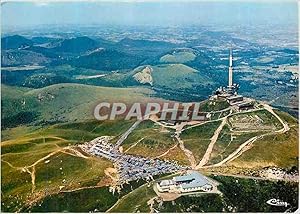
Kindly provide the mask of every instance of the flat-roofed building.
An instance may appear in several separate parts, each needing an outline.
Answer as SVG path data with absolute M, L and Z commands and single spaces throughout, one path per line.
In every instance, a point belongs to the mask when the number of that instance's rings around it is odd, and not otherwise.
M 237 104 L 238 109 L 239 111 L 253 109 L 254 107 L 254 102 L 252 101 L 248 101 L 246 102 L 242 102 Z
M 163 180 L 159 182 L 157 186 L 159 191 L 162 192 L 168 192 L 173 188 L 175 187 L 175 184 L 173 180 Z
M 208 192 L 213 190 L 213 186 L 205 176 L 195 171 L 185 175 L 173 177 L 172 179 L 168 180 L 163 180 L 157 183 L 157 188 L 159 192 L 174 192 L 185 193 L 197 191 L 201 191 Z
M 243 96 L 241 95 L 234 95 L 226 98 L 230 105 L 231 104 L 232 105 L 238 102 L 243 101 Z

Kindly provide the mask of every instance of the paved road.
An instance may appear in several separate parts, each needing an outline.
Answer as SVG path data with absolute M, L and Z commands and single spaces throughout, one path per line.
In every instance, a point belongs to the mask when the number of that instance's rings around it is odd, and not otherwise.
M 141 120 L 137 120 L 125 133 L 121 136 L 115 145 L 116 149 L 117 148 L 125 141 L 123 140 L 126 140 L 129 134 L 143 121 Z

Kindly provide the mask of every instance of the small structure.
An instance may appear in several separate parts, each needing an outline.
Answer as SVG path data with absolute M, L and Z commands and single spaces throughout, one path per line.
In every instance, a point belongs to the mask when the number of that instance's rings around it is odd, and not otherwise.
M 238 102 L 243 101 L 243 96 L 241 95 L 232 95 L 234 96 L 229 96 L 227 99 L 228 103 L 231 105 Z
M 253 109 L 254 105 L 254 102 L 252 101 L 244 101 L 246 102 L 237 103 L 236 106 L 237 106 L 239 111 L 250 110 L 248 109 Z
M 181 193 L 185 193 L 198 191 L 209 192 L 213 190 L 213 186 L 208 180 L 206 177 L 199 173 L 194 171 L 185 175 L 173 177 L 172 179 L 168 180 L 163 180 L 157 183 L 157 188 L 159 192 Z

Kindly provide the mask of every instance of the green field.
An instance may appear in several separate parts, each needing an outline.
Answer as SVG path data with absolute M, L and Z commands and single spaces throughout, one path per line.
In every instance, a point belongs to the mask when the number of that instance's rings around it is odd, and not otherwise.
M 62 192 L 55 195 L 50 196 L 46 197 L 43 201 L 37 204 L 31 208 L 23 211 L 40 212 L 104 212 L 112 206 L 118 200 L 118 196 L 113 194 L 109 192 L 108 187 L 99 187 L 97 188 L 85 189 L 72 192 Z
M 215 164 L 221 161 L 228 156 L 233 152 L 242 144 L 251 138 L 262 134 L 262 132 L 256 131 L 258 132 L 244 133 L 235 133 L 230 131 L 230 127 L 227 125 L 225 125 L 222 130 L 216 143 L 213 148 L 213 150 L 209 160 L 208 164 Z
M 193 152 L 194 155 L 197 162 L 199 162 L 202 158 L 210 142 L 210 139 L 213 135 L 218 126 L 221 124 L 221 121 L 214 121 L 216 122 L 211 122 L 198 126 L 184 130 L 182 134 L 181 133 L 181 138 L 184 142 L 185 147 L 189 150 Z
M 158 156 L 171 147 L 175 144 L 174 140 L 171 137 L 172 131 L 165 129 L 166 130 L 161 130 L 160 126 L 151 121 L 147 120 L 142 122 L 124 142 L 123 145 L 124 151 L 129 150 L 125 153 L 153 157 Z M 136 143 L 136 146 L 135 146 L 130 149 L 128 149 Z M 140 141 L 139 143 L 136 142 Z
M 30 124 L 35 126 L 40 125 L 54 124 L 61 122 L 82 121 L 94 118 L 93 113 L 95 106 L 101 102 L 121 102 L 130 104 L 134 102 L 139 102 L 143 103 L 156 99 L 151 97 L 154 93 L 152 90 L 140 88 L 124 88 L 102 87 L 74 84 L 58 84 L 39 89 L 24 89 L 2 85 L 2 93 L 6 95 L 2 97 L 2 129 L 14 127 L 21 125 L 25 125 Z
M 298 122 L 295 118 L 284 112 L 276 111 L 276 112 L 281 118 L 289 123 L 290 130 L 285 133 L 281 134 L 275 134 L 266 136 L 261 139 L 257 140 L 252 148 L 243 154 L 238 158 L 229 164 L 231 166 L 250 168 L 253 168 L 267 166 L 276 166 L 284 168 L 289 168 L 294 166 L 298 166 L 298 154 L 299 156 L 298 144 L 299 140 L 298 135 Z
M 120 200 L 109 212 L 116 213 L 125 213 L 123 212 L 129 213 L 138 212 L 149 213 L 150 211 L 149 207 L 147 203 L 151 198 L 156 197 L 156 194 L 153 189 L 153 183 L 152 181 L 151 185 L 146 184 L 139 187 L 123 197 Z
M 129 121 L 121 120 L 119 121 L 107 121 L 103 122 L 95 121 L 88 121 L 80 123 L 69 123 L 56 125 L 30 132 L 21 137 L 2 142 L 1 147 L 2 153 L 1 157 L 2 163 L 1 174 L 2 172 L 2 210 L 7 211 L 16 211 L 27 205 L 31 201 L 39 200 L 39 198 L 58 193 L 61 190 L 71 190 L 84 187 L 97 186 L 102 186 L 111 181 L 105 176 L 104 171 L 107 167 L 112 167 L 112 163 L 104 159 L 91 157 L 85 158 L 79 156 L 71 149 L 65 147 L 74 145 L 88 141 L 102 135 L 109 135 L 118 137 L 130 127 L 134 121 Z M 34 185 L 32 185 L 32 178 L 29 173 L 34 173 Z

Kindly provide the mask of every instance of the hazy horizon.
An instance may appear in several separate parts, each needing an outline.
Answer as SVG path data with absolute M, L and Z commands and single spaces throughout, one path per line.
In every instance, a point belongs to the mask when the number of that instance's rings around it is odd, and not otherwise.
M 77 2 L 59 3 L 7 2 L 2 5 L 2 30 L 22 28 L 46 25 L 70 25 L 74 24 L 81 25 L 121 25 L 134 26 L 136 25 L 147 26 L 151 25 L 156 26 L 164 26 L 169 27 L 176 26 L 199 25 L 234 26 L 244 27 L 247 26 L 265 25 L 296 26 L 298 18 L 298 7 L 297 2 L 235 2 L 216 2 L 211 2 Z

